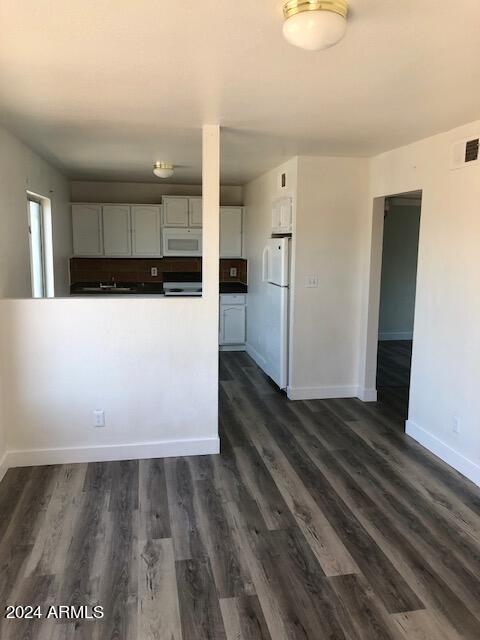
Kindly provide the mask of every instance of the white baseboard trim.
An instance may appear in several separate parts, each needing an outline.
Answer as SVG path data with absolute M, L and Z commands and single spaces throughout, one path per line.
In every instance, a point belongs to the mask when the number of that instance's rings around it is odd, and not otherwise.
M 326 387 L 287 387 L 287 395 L 290 400 L 304 400 L 327 399 L 357 398 L 364 402 L 377 402 L 377 389 L 366 389 L 355 386 L 336 386 Z
M 480 486 L 480 466 L 454 450 L 448 445 L 429 432 L 419 426 L 410 420 L 406 421 L 406 434 L 411 437 L 435 455 L 469 479 L 478 486 Z
M 305 400 L 326 399 L 353 398 L 358 396 L 358 386 L 306 387 L 293 387 L 289 386 L 287 389 L 287 395 L 290 400 Z
M 248 355 L 263 369 L 265 366 L 266 362 L 264 358 L 249 344 L 247 343 L 245 347 L 245 349 Z
M 218 349 L 222 352 L 235 352 L 246 351 L 246 345 L 221 345 Z
M 413 332 L 411 331 L 409 332 L 379 332 L 379 341 L 387 341 L 408 340 L 413 340 Z
M 359 386 L 357 396 L 361 401 L 366 402 L 377 402 L 378 396 L 377 391 L 376 389 L 372 389 L 360 388 Z
M 3 456 L 0 461 L 0 481 L 2 480 L 8 470 L 9 467 L 7 461 L 7 451 Z
M 21 450 L 11 450 L 6 452 L 5 461 L 7 468 L 59 464 L 99 462 L 185 456 L 192 456 L 216 454 L 220 453 L 220 441 L 218 436 L 214 438 L 173 440 L 127 444 L 64 448 Z

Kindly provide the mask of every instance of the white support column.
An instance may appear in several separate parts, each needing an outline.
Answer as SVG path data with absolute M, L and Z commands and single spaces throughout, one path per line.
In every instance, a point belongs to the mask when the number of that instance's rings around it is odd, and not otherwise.
M 202 303 L 207 307 L 208 325 L 208 330 L 202 339 L 206 341 L 208 353 L 212 360 L 208 362 L 209 378 L 215 382 L 209 385 L 208 403 L 215 403 L 215 428 L 218 435 L 218 389 L 219 293 L 219 227 L 220 205 L 220 129 L 219 125 L 203 125 L 202 157 L 203 239 L 203 298 Z
M 218 307 L 219 289 L 219 228 L 220 184 L 220 125 L 203 125 L 202 163 L 203 231 L 203 296 L 208 298 L 215 297 Z

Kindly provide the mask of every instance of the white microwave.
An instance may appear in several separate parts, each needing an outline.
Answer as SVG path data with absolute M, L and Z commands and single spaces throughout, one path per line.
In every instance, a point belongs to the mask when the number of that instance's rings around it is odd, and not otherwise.
M 172 257 L 193 256 L 202 256 L 202 229 L 172 228 L 163 228 L 163 255 Z

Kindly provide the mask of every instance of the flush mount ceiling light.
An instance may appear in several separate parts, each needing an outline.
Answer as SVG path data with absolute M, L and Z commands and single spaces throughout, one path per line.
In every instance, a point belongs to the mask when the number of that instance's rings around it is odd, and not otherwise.
M 153 172 L 158 178 L 165 179 L 170 178 L 174 172 L 174 168 L 172 164 L 163 162 L 159 162 L 157 161 L 154 165 Z
M 289 0 L 283 4 L 284 21 L 283 34 L 287 41 L 295 46 L 308 50 L 320 50 L 328 48 L 338 43 L 345 36 L 347 23 L 348 4 L 346 0 Z

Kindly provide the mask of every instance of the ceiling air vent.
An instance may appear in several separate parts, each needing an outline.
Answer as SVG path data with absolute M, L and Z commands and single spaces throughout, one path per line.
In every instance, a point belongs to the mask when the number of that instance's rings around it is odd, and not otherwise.
M 457 169 L 478 164 L 480 164 L 480 148 L 479 137 L 472 137 L 458 142 L 453 145 L 452 158 L 452 169 Z

